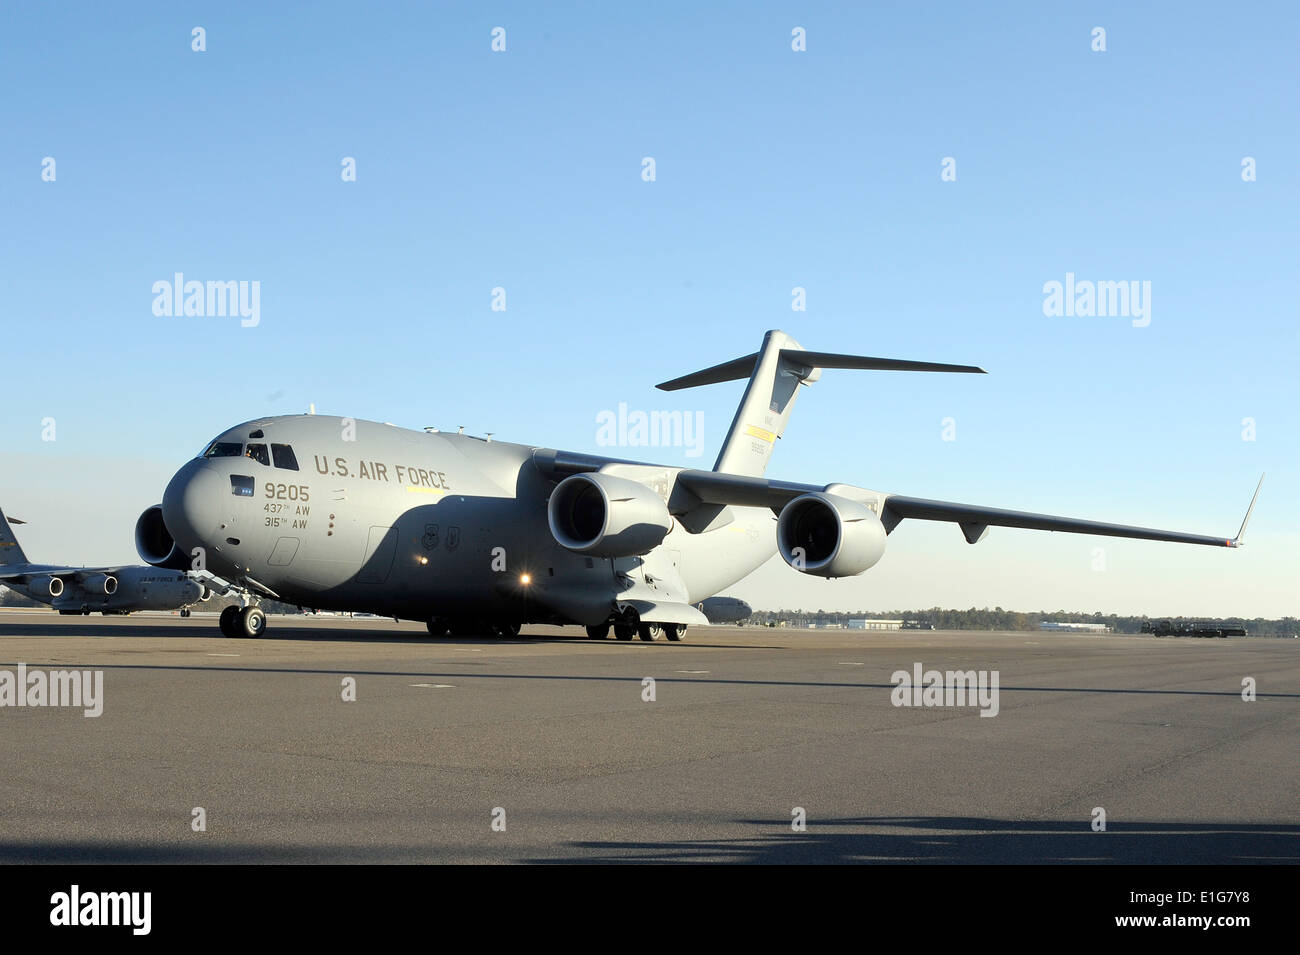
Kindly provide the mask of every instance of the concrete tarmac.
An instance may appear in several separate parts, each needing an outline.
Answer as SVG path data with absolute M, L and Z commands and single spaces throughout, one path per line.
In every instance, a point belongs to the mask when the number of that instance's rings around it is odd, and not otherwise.
M 526 627 L 521 639 L 431 638 L 421 626 L 380 619 L 273 617 L 263 640 L 223 639 L 210 616 L 75 617 L 0 612 L 0 668 L 103 670 L 103 713 L 92 719 L 76 708 L 0 707 L 0 862 L 563 862 L 1294 863 L 1300 856 L 1300 763 L 1300 640 L 1172 639 L 1043 633 L 794 631 L 726 627 L 692 628 L 684 644 L 590 641 L 579 628 Z M 973 706 L 895 707 L 891 673 L 922 669 L 998 671 L 998 714 L 990 719 Z M 1242 701 L 1246 677 L 1255 680 L 1257 700 Z M 203 808 L 207 831 L 192 830 L 195 808 Z M 1092 831 L 1096 808 L 1105 811 L 1106 832 Z M 347 680 L 355 680 L 355 701 L 343 700 Z M 791 827 L 802 809 L 807 828 Z

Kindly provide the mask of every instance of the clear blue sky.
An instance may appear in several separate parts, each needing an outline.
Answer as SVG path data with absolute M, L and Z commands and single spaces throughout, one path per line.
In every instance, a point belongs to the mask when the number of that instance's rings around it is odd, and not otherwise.
M 952 527 L 902 526 L 881 565 L 860 580 L 823 584 L 772 568 L 733 591 L 761 605 L 889 607 L 928 605 L 1274 615 L 1299 613 L 1297 223 L 1300 219 L 1300 93 L 1294 43 L 1300 16 L 1291 4 L 910 5 L 680 4 L 360 4 L 6 4 L 0 47 L 4 141 L 0 149 L 0 269 L 6 366 L 0 441 L 0 505 L 34 523 L 23 534 L 34 558 L 77 561 L 130 560 L 133 517 L 159 498 L 167 477 L 217 431 L 249 417 L 306 410 L 497 434 L 503 440 L 596 451 L 596 415 L 618 406 L 703 412 L 707 467 L 730 420 L 741 384 L 664 395 L 653 383 L 754 350 L 766 328 L 783 327 L 809 348 L 984 365 L 989 377 L 830 372 L 802 398 L 770 476 L 1217 533 L 1233 533 L 1260 471 L 1270 471 L 1247 548 L 1239 553 L 1002 530 L 972 549 Z M 156 318 L 151 285 L 178 272 L 195 279 L 261 282 L 260 325 L 243 329 L 236 318 Z M 1078 278 L 1151 282 L 1151 320 L 1043 316 L 1043 283 Z M 679 448 L 618 452 L 699 467 Z M 791 311 L 792 287 L 807 288 L 807 312 Z M 940 181 L 942 158 L 956 158 L 957 181 Z M 791 51 L 793 27 L 807 29 L 807 52 Z M 345 156 L 356 157 L 357 182 L 340 181 Z M 1244 156 L 1256 158 L 1258 181 L 1241 181 Z M 494 26 L 506 28 L 506 52 L 489 49 Z M 494 286 L 506 288 L 507 311 L 490 310 Z M 1106 53 L 1091 51 L 1094 26 L 1106 28 Z M 191 51 L 193 27 L 206 29 L 206 52 Z M 644 156 L 655 157 L 657 181 L 641 180 Z M 940 440 L 943 418 L 956 419 L 956 441 Z M 56 419 L 57 441 L 41 441 L 45 417 Z M 1244 417 L 1256 420 L 1257 441 L 1241 440 Z M 1090 569 L 1096 545 L 1105 546 L 1106 571 Z M 40 178 L 45 156 L 56 160 L 56 181 Z

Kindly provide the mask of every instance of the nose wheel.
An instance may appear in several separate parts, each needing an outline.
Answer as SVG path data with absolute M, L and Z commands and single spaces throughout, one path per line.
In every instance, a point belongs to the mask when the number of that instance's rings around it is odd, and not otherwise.
M 230 638 L 258 638 L 264 634 L 266 627 L 266 615 L 256 604 L 245 607 L 227 607 L 221 613 L 219 619 L 219 627 L 223 635 Z

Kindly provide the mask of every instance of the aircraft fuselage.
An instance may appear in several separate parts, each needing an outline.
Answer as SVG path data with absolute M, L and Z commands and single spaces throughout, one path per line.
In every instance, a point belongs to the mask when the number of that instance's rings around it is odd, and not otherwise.
M 559 546 L 547 525 L 547 502 L 556 480 L 545 468 L 547 450 L 463 435 L 414 431 L 374 422 L 323 416 L 289 416 L 252 421 L 226 432 L 176 474 L 163 497 L 162 516 L 176 547 L 222 579 L 249 582 L 287 601 L 320 609 L 366 611 L 407 619 L 454 618 L 595 623 L 607 620 L 619 600 L 633 595 L 695 604 L 749 574 L 775 552 L 774 517 L 770 508 L 728 508 L 728 519 L 706 533 L 690 534 L 676 521 L 661 545 L 641 557 L 588 557 Z M 628 464 L 638 478 L 667 498 L 676 468 Z

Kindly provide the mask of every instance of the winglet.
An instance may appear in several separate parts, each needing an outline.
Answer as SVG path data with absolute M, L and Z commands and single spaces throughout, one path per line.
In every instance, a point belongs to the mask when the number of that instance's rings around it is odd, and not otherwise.
M 1261 474 L 1261 477 L 1246 514 L 1238 534 L 1233 540 L 1227 542 L 1229 547 L 1240 547 L 1244 545 L 1244 533 L 1254 508 L 1265 474 Z

